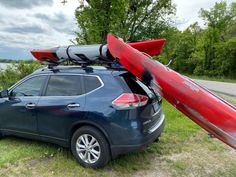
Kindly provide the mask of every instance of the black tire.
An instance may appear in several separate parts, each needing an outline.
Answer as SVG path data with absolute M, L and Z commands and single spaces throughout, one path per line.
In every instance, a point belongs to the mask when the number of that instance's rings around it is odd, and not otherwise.
M 73 154 L 76 159 L 82 166 L 86 167 L 97 168 L 101 168 L 103 167 L 109 162 L 110 158 L 110 148 L 108 143 L 106 139 L 102 133 L 97 129 L 93 127 L 89 126 L 84 126 L 75 131 L 75 132 L 72 137 L 71 142 L 71 150 Z M 77 147 L 76 145 L 78 140 L 79 143 L 83 143 L 84 142 L 80 139 L 85 136 L 89 138 L 88 139 L 90 138 L 91 142 L 92 137 L 95 138 L 95 139 L 99 145 L 99 147 L 96 147 L 96 152 L 100 152 L 99 158 L 96 160 L 95 156 L 88 150 L 80 151 L 80 156 L 77 152 L 78 145 Z M 91 159 L 92 156 L 96 161 L 92 163 L 87 162 L 80 157 L 82 151 L 83 153 L 87 152 L 87 155 L 83 155 L 88 158 L 88 152 Z

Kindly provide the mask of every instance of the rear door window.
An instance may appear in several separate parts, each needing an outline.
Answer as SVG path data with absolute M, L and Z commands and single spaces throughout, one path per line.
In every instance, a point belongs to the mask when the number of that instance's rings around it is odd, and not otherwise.
M 84 92 L 82 92 L 81 80 L 81 76 L 79 75 L 56 75 L 50 77 L 46 91 L 45 96 L 73 96 L 80 95 Z

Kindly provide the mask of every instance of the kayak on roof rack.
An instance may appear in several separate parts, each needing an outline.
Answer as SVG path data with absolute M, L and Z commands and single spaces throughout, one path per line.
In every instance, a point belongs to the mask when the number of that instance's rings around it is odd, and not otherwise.
M 81 65 L 89 65 L 98 63 L 99 64 L 109 64 L 113 63 L 114 59 L 113 58 L 110 54 L 106 44 L 97 44 L 93 45 L 74 45 L 58 47 L 53 48 L 44 50 L 32 50 L 31 52 L 34 57 L 41 62 L 48 64 L 58 65 L 66 61 L 71 61 L 74 63 Z M 151 56 L 158 55 L 161 51 L 165 42 L 165 39 L 159 39 L 155 40 L 149 40 L 145 41 L 133 42 L 127 43 L 134 48 Z

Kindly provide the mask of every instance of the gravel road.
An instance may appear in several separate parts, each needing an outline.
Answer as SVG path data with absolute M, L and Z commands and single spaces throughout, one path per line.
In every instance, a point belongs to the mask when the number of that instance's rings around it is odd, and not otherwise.
M 232 83 L 220 82 L 215 81 L 199 80 L 194 80 L 201 85 L 202 85 L 212 91 L 219 92 L 227 95 L 236 97 L 236 83 Z

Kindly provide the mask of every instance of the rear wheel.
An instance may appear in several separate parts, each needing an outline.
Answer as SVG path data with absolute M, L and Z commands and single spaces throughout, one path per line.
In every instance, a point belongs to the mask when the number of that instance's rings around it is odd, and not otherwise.
M 103 134 L 98 130 L 95 128 L 89 126 L 85 126 L 80 128 L 73 134 L 73 136 L 71 142 L 71 149 L 73 154 L 77 160 L 82 166 L 86 167 L 99 168 L 103 167 L 107 164 L 110 159 L 110 149 L 107 141 Z

